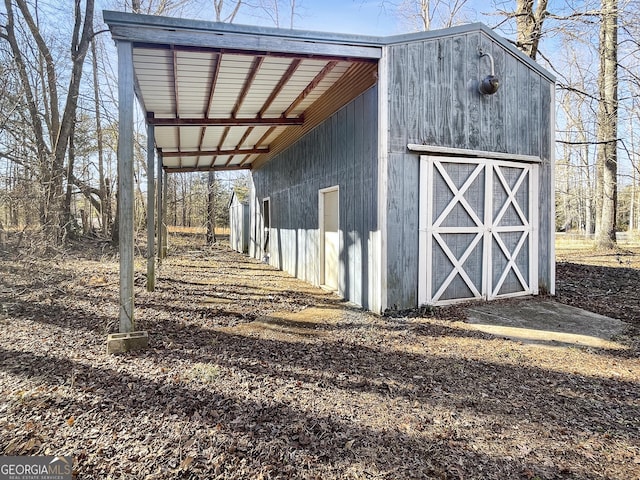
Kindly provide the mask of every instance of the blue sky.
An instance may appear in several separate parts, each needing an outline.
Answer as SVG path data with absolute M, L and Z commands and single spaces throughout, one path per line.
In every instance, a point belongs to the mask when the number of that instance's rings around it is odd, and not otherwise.
M 369 35 L 390 35 L 411 32 L 410 26 L 397 15 L 392 6 L 382 7 L 382 0 L 297 0 L 297 15 L 294 25 L 296 29 Z M 481 5 L 481 10 L 486 10 L 486 3 L 478 0 L 470 0 L 464 16 L 466 20 L 477 21 L 483 16 L 474 10 L 473 5 Z M 273 26 L 273 22 L 252 16 L 249 12 L 241 12 L 235 23 L 269 25 Z M 286 19 L 286 25 L 280 25 L 286 28 L 290 25 Z
M 370 1 L 364 2 L 349 0 L 325 0 L 315 1 L 311 0 L 302 4 L 301 16 L 296 27 L 311 30 L 330 31 L 346 33 L 373 35 L 388 35 L 403 32 L 398 29 L 399 25 L 398 19 L 393 17 L 391 12 L 383 10 L 378 1 Z
M 370 35 L 388 35 L 401 32 L 397 27 L 398 22 L 389 12 L 385 12 L 380 6 L 380 2 L 376 0 L 297 0 L 297 15 L 294 22 L 295 29 Z M 241 10 L 234 23 L 247 24 L 257 24 L 274 26 L 273 22 L 253 15 L 249 12 Z M 285 28 L 290 27 L 287 18 L 286 25 L 280 25 Z

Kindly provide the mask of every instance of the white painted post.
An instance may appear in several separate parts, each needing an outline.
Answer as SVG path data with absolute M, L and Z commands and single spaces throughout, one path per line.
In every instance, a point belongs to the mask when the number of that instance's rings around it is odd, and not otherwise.
M 120 294 L 119 333 L 127 333 L 134 330 L 134 207 L 133 156 L 133 111 L 134 91 L 132 42 L 117 41 L 118 61 L 118 101 L 119 119 L 118 158 L 119 239 L 120 265 Z
M 155 147 L 155 132 L 154 125 L 148 123 L 147 128 L 147 186 L 147 291 L 152 292 L 155 288 L 155 247 L 154 243 L 155 239 L 154 225 L 155 221 L 154 203 L 155 177 L 154 153 Z

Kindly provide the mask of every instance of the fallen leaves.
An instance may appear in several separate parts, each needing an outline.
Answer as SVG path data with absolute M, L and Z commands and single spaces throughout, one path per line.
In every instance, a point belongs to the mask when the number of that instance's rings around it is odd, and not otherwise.
M 629 479 L 640 470 L 640 426 L 638 422 L 640 372 L 636 358 L 591 349 L 557 350 L 537 348 L 467 330 L 459 320 L 465 311 L 460 305 L 432 313 L 438 317 L 380 318 L 349 307 L 336 298 L 260 263 L 221 248 L 196 251 L 192 248 L 168 258 L 160 268 L 156 292 L 135 291 L 138 325 L 151 333 L 149 350 L 116 357 L 103 354 L 106 334 L 115 329 L 118 307 L 117 264 L 112 260 L 0 261 L 0 301 L 6 314 L 0 338 L 0 455 L 71 454 L 78 477 L 123 479 L 214 478 L 221 480 L 253 478 L 364 479 L 431 478 L 494 479 Z
M 191 456 L 187 456 L 180 464 L 180 469 L 185 470 L 187 470 L 191 464 L 195 459 L 195 458 Z

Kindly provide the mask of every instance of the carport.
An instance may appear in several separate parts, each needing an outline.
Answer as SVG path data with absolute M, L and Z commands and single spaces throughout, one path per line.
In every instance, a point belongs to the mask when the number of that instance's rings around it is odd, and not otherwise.
M 118 145 L 119 190 L 120 298 L 119 331 L 125 333 L 134 330 L 134 242 L 133 151 L 134 95 L 140 105 L 147 122 L 148 187 L 148 237 L 147 290 L 153 290 L 155 282 L 155 216 L 157 220 L 158 255 L 162 255 L 166 241 L 163 235 L 162 193 L 165 173 L 251 169 L 266 162 L 376 82 L 378 61 L 383 51 L 373 38 L 297 31 L 290 34 L 282 30 L 105 11 L 103 16 L 117 45 L 118 61 L 119 138 Z

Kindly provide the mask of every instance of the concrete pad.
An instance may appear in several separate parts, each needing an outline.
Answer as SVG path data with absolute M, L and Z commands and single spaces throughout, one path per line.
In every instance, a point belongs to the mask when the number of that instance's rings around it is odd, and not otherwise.
M 627 348 L 611 339 L 624 332 L 627 324 L 621 321 L 549 300 L 526 299 L 520 300 L 489 302 L 468 308 L 468 323 L 473 328 L 491 334 L 529 343 L 560 346 L 565 345 L 584 346 L 608 349 L 622 349 Z
M 136 331 L 138 332 L 119 333 L 109 334 L 107 340 L 107 353 L 112 354 L 144 349 L 148 347 L 148 333 L 145 331 Z

